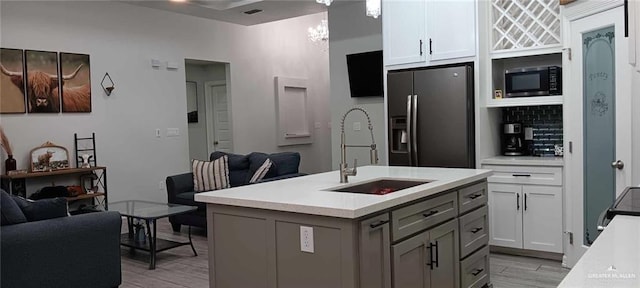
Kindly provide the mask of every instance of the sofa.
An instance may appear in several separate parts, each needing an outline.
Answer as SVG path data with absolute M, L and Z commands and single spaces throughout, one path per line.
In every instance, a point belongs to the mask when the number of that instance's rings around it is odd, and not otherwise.
M 0 265 L 1 275 L 0 283 L 3 288 L 83 288 L 87 287 L 100 288 L 118 287 L 121 283 L 120 242 L 121 217 L 118 212 L 98 212 L 66 217 L 66 198 L 38 200 L 39 204 L 46 202 L 63 201 L 62 215 L 58 215 L 51 219 L 33 219 L 29 212 L 37 218 L 47 218 L 51 212 L 36 210 L 25 211 L 23 206 L 15 206 L 15 202 L 22 200 L 8 194 L 3 189 L 1 202 L 2 224 L 0 228 Z M 20 216 L 26 222 L 18 223 L 9 223 L 5 220 L 12 217 L 7 213 L 14 213 L 16 207 L 28 216 Z
M 269 154 L 258 152 L 253 152 L 247 155 L 234 154 L 216 151 L 210 155 L 210 162 L 226 155 L 228 158 L 229 180 L 231 188 L 250 184 L 249 180 L 265 161 L 266 159 L 270 159 L 273 164 L 264 178 L 256 183 L 272 181 L 306 175 L 298 172 L 300 161 L 300 154 L 296 152 L 284 152 Z M 168 196 L 168 203 L 197 206 L 197 210 L 191 213 L 172 216 L 169 217 L 173 230 L 177 232 L 180 231 L 181 225 L 185 225 L 198 227 L 206 229 L 206 204 L 194 201 L 195 192 L 194 187 L 193 174 L 190 172 L 172 176 L 166 177 L 166 185 Z

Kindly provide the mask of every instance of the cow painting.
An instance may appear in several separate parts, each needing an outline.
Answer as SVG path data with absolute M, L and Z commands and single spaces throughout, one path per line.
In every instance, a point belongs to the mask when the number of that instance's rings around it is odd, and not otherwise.
M 19 85 L 24 80 L 21 72 L 11 71 L 2 65 L 0 65 L 1 72 L 11 78 L 13 83 L 21 89 L 27 96 L 28 109 L 29 113 L 56 113 L 60 111 L 59 82 L 58 75 L 46 71 L 52 69 L 51 65 L 57 68 L 57 53 L 53 52 L 27 51 L 27 75 L 26 92 L 23 86 Z M 62 83 L 75 77 L 82 68 L 82 63 L 72 72 L 62 76 Z M 79 90 L 75 97 L 82 98 L 82 91 Z M 30 52 L 37 53 L 43 53 L 43 55 L 29 55 Z M 54 67 L 52 71 L 57 71 Z M 44 53 L 53 53 L 48 55 Z M 81 104 L 73 104 L 77 106 Z
M 0 74 L 0 113 L 25 113 L 26 111 L 25 98 L 23 86 L 22 77 L 12 77 L 4 74 Z M 19 49 L 14 49 L 0 48 L 0 65 L 18 73 L 22 76 L 24 64 L 24 59 L 23 50 Z
M 89 55 L 84 54 L 64 53 L 60 53 L 60 58 L 61 74 L 64 75 L 70 73 L 77 73 L 72 79 L 63 79 L 62 84 L 63 87 L 61 96 L 62 102 L 62 112 L 91 112 L 91 91 Z M 77 72 L 75 72 L 78 67 L 83 67 Z

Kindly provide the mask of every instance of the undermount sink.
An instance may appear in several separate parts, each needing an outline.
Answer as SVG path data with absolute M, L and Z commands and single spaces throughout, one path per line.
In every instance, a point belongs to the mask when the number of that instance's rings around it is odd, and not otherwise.
M 357 183 L 349 186 L 345 186 L 338 188 L 332 188 L 327 191 L 339 192 L 356 193 L 370 194 L 377 195 L 383 195 L 399 191 L 405 189 L 424 184 L 432 182 L 427 180 L 410 180 L 388 179 L 380 179 L 362 183 Z

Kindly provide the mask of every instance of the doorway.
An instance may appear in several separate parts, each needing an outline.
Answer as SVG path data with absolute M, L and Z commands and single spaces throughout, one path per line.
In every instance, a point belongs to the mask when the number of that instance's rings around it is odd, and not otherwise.
M 620 6 L 593 15 L 569 20 L 570 31 L 569 35 L 572 59 L 568 68 L 570 75 L 565 81 L 572 94 L 565 98 L 565 122 L 571 132 L 567 139 L 570 152 L 565 154 L 566 182 L 566 230 L 570 232 L 565 243 L 566 265 L 572 268 L 600 233 L 597 228 L 599 216 L 631 182 L 631 111 L 630 70 L 627 66 L 628 40 L 624 36 L 624 8 Z
M 186 86 L 187 96 L 187 114 L 189 141 L 189 154 L 191 159 L 208 160 L 211 153 L 215 151 L 233 152 L 230 91 L 229 63 L 189 59 L 185 59 Z

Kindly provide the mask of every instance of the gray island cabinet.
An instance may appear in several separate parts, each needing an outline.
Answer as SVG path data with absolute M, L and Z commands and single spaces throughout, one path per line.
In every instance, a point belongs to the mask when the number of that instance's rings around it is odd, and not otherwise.
M 331 196 L 302 193 L 298 197 L 320 198 L 310 200 L 320 202 L 316 206 L 286 205 L 273 197 L 258 193 L 272 193 L 272 188 L 289 189 L 294 186 L 299 190 L 299 182 L 316 192 L 313 175 L 306 179 L 281 180 L 279 185 L 252 185 L 252 189 L 259 188 L 255 195 L 241 190 L 233 198 L 231 193 L 207 192 L 209 196 L 195 199 L 207 203 L 210 287 L 219 288 L 243 287 L 286 288 L 340 287 L 353 288 L 483 287 L 489 283 L 487 202 L 486 179 L 488 170 L 475 170 L 472 177 L 458 177 L 456 181 L 433 182 L 385 195 L 373 195 L 330 192 L 325 189 L 318 190 Z M 364 215 L 342 215 L 342 211 L 317 208 L 330 206 L 331 201 L 352 207 L 369 207 L 353 210 Z M 281 195 L 289 202 L 297 204 L 294 194 Z M 434 176 L 421 179 L 447 178 Z M 373 174 L 364 180 L 375 178 Z M 395 177 L 383 173 L 383 177 Z M 401 193 L 393 197 L 386 197 L 396 193 Z

